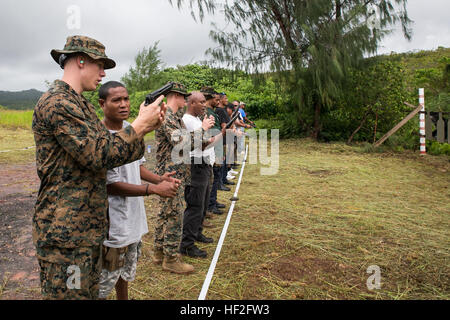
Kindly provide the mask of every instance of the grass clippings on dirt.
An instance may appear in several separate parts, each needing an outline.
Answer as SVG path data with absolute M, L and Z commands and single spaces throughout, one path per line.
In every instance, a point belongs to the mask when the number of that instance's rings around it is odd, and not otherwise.
M 0 164 L 20 164 L 29 163 L 35 161 L 35 144 L 33 132 L 29 129 L 4 127 L 0 126 Z

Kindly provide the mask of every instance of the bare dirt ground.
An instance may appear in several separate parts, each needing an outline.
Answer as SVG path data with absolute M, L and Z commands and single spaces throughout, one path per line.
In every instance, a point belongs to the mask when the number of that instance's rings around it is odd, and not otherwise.
M 31 223 L 39 182 L 34 163 L 19 165 L 0 165 L 0 299 L 40 299 L 39 278 L 39 268 L 37 260 L 35 257 L 35 250 L 32 240 Z
M 32 241 L 32 229 L 31 225 L 37 193 L 39 188 L 39 179 L 37 175 L 35 162 L 25 164 L 0 164 L 0 300 L 41 299 L 38 262 L 35 256 L 35 248 Z M 153 148 L 150 154 L 146 152 L 145 156 L 147 160 L 146 166 L 154 169 L 155 157 Z M 154 139 L 146 139 L 148 144 L 154 145 Z

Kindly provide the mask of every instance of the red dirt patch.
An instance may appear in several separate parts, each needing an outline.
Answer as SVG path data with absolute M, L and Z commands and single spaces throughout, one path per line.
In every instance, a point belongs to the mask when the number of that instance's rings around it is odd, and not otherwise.
M 37 176 L 35 163 L 23 165 L 2 165 L 0 169 L 0 284 L 2 288 L 0 299 L 39 299 L 39 269 L 37 260 L 35 257 L 35 249 L 32 242 L 31 221 L 34 210 L 34 206 L 36 199 L 36 192 L 39 186 L 39 180 Z
M 339 271 L 339 267 L 337 262 L 328 260 L 323 258 L 303 256 L 299 255 L 291 255 L 282 257 L 274 261 L 267 269 L 273 275 L 285 281 L 297 281 L 306 278 L 315 278 L 315 276 L 321 273 L 330 273 Z
M 0 199 L 4 197 L 12 194 L 23 193 L 27 194 L 37 191 L 39 184 L 39 179 L 37 175 L 35 163 L 19 165 L 6 165 L 2 164 L 0 168 Z
M 0 164 L 0 300 L 27 299 L 41 299 L 38 262 L 35 256 L 35 248 L 32 241 L 32 218 L 40 181 L 37 175 L 35 162 L 18 165 Z M 146 166 L 154 170 L 155 158 L 155 151 L 150 154 L 146 153 Z M 148 139 L 147 144 L 154 144 L 154 139 Z

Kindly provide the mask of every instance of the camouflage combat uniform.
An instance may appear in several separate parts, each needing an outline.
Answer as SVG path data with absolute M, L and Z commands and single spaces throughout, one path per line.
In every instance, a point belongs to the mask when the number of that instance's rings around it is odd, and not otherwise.
M 52 86 L 39 100 L 34 110 L 32 126 L 35 138 L 37 172 L 41 181 L 33 219 L 33 240 L 36 247 L 36 253 L 41 269 L 41 286 L 44 297 L 54 299 L 97 299 L 99 278 L 101 271 L 101 246 L 108 232 L 107 209 L 106 174 L 107 170 L 142 158 L 145 147 L 143 140 L 139 138 L 131 125 L 112 135 L 96 116 L 94 106 L 65 82 L 57 80 Z M 68 286 L 71 276 L 76 274 L 71 266 L 78 266 L 81 283 L 80 289 L 72 289 Z
M 182 233 L 182 219 L 185 206 L 184 195 L 185 186 L 190 183 L 190 161 L 189 154 L 179 154 L 182 159 L 182 163 L 175 163 L 171 156 L 173 148 L 177 145 L 181 150 L 183 145 L 187 144 L 191 145 L 189 150 L 193 150 L 194 141 L 194 137 L 201 138 L 204 133 L 203 129 L 197 131 L 193 133 L 188 132 L 182 120 L 183 114 L 182 108 L 176 114 L 169 108 L 167 108 L 164 122 L 159 129 L 156 130 L 155 137 L 157 144 L 156 162 L 157 160 L 156 171 L 160 176 L 166 172 L 176 171 L 175 178 L 179 179 L 183 182 L 178 189 L 177 194 L 174 198 L 164 198 L 160 197 L 160 211 L 157 216 L 155 227 L 155 250 L 163 250 L 165 256 L 170 257 L 174 257 L 179 253 L 179 249 Z M 184 135 L 180 136 L 176 134 L 177 130 L 183 130 Z

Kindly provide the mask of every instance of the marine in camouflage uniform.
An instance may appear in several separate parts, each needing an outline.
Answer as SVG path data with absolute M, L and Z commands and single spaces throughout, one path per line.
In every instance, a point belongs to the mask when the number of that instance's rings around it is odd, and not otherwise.
M 158 213 L 155 225 L 155 252 L 154 263 L 161 263 L 163 258 L 174 259 L 178 256 L 182 233 L 182 219 L 185 206 L 184 195 L 185 186 L 190 183 L 190 161 L 189 154 L 180 154 L 179 162 L 172 158 L 172 152 L 175 146 L 181 150 L 184 146 L 189 145 L 188 150 L 194 150 L 194 138 L 203 139 L 205 131 L 202 129 L 192 133 L 188 132 L 183 122 L 182 117 L 184 113 L 181 107 L 176 113 L 168 106 L 166 113 L 165 119 L 160 128 L 155 131 L 155 137 L 157 145 L 156 160 L 156 173 L 160 175 L 168 171 L 176 171 L 175 177 L 183 182 L 178 189 L 177 195 L 173 198 L 160 198 L 160 212 Z M 176 84 L 172 91 L 188 96 L 187 92 L 182 84 Z
M 106 174 L 107 170 L 142 158 L 145 148 L 143 139 L 139 137 L 131 125 L 114 135 L 109 132 L 96 116 L 94 106 L 68 84 L 57 79 L 47 92 L 43 94 L 34 109 L 32 128 L 35 136 L 37 173 L 41 181 L 32 222 L 33 228 L 33 240 L 36 247 L 36 253 L 41 269 L 41 287 L 44 297 L 50 299 L 97 299 L 99 278 L 101 271 L 101 246 L 108 232 L 107 209 Z M 52 56 L 59 64 L 61 54 L 84 53 L 95 60 L 103 59 L 105 69 L 114 67 L 116 63 L 106 57 L 103 45 L 96 40 L 80 36 L 68 37 L 64 50 L 52 50 Z

